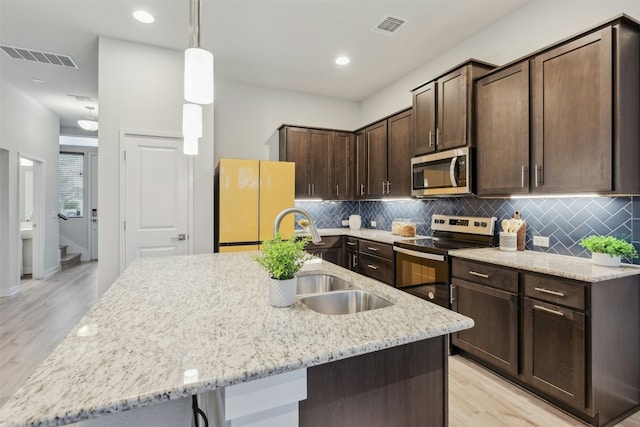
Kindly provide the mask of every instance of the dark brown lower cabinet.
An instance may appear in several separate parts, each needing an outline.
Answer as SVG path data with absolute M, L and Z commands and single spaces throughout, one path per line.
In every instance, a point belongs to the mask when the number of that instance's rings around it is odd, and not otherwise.
M 586 409 L 585 392 L 586 385 L 585 370 L 586 351 L 585 342 L 585 316 L 582 312 L 529 298 L 524 298 L 524 354 L 523 374 L 525 381 L 544 392 L 557 398 L 581 410 Z
M 346 254 L 347 258 L 346 258 L 344 267 L 349 269 L 349 270 L 357 272 L 358 270 L 358 239 L 351 237 L 345 237 L 346 241 L 345 240 L 346 246 Z
M 329 262 L 333 263 L 337 265 L 344 266 L 344 253 L 343 236 L 323 236 L 321 242 L 317 243 L 310 243 L 305 246 L 305 250 L 311 254 Z
M 453 302 L 453 310 L 472 318 L 476 325 L 472 328 L 452 334 L 452 343 L 459 348 L 496 367 L 514 375 L 518 374 L 518 294 L 454 278 L 452 282 Z
M 299 403 L 299 426 L 304 427 L 389 427 L 393 426 L 412 427 L 442 427 L 448 424 L 447 356 L 445 350 L 445 340 L 442 336 L 308 368 L 307 374 L 307 399 Z

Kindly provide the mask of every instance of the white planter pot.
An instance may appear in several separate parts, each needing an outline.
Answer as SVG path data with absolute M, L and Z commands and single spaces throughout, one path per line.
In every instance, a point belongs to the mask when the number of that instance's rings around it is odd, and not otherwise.
M 619 267 L 621 262 L 621 256 L 612 256 L 603 253 L 593 252 L 592 255 L 592 262 L 597 265 L 605 266 L 610 267 Z
M 293 279 L 283 280 L 277 280 L 270 278 L 269 281 L 269 302 L 272 307 L 289 307 L 295 303 L 297 284 L 297 279 L 295 276 Z

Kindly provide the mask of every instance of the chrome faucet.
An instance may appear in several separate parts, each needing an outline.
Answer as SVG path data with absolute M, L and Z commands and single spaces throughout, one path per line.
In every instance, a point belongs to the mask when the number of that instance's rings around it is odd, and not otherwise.
M 275 237 L 279 229 L 280 224 L 283 218 L 287 215 L 291 213 L 298 213 L 306 217 L 309 221 L 309 225 L 313 243 L 317 243 L 321 242 L 321 238 L 317 229 L 315 220 L 311 216 L 306 210 L 299 208 L 294 207 L 292 208 L 288 208 L 280 212 L 276 217 L 274 223 L 274 237 Z

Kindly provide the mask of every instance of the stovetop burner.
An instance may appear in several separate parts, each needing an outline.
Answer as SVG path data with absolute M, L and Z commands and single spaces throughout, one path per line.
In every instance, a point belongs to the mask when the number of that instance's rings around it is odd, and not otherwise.
M 495 245 L 495 217 L 469 217 L 442 215 L 433 215 L 431 225 L 433 236 L 399 241 L 393 243 L 397 247 L 414 250 L 421 252 L 434 253 L 446 255 L 447 251 L 455 249 L 490 247 Z

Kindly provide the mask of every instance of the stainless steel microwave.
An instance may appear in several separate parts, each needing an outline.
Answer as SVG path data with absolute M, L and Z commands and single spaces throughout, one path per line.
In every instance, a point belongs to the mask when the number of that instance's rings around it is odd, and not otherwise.
M 411 158 L 412 182 L 412 196 L 417 197 L 448 196 L 468 196 L 473 194 L 472 181 L 472 150 L 468 147 L 456 149 Z

